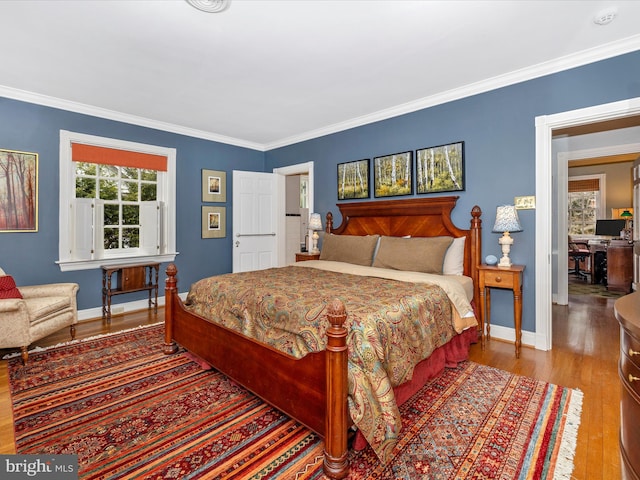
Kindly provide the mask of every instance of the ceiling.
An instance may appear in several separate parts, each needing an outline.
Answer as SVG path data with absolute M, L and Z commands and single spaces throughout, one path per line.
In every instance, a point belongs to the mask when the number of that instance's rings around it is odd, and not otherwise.
M 640 1 L 557 1 L 279 0 L 233 0 L 229 8 L 221 13 L 205 13 L 180 0 L 142 0 L 66 1 L 4 0 L 0 2 L 2 25 L 0 95 L 237 145 L 266 150 L 419 109 L 604 58 L 640 49 Z M 614 7 L 614 21 L 605 26 L 594 24 L 594 16 L 605 16 Z

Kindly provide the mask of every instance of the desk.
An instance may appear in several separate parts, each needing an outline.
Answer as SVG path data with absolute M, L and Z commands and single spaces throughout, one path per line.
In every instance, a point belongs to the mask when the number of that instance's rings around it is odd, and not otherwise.
M 589 243 L 589 247 L 591 254 L 591 284 L 603 283 L 611 291 L 620 291 L 626 293 L 630 292 L 633 279 L 633 244 L 626 240 L 614 240 L 603 243 L 599 242 L 595 243 Z
M 512 289 L 514 298 L 515 356 L 519 359 L 521 344 L 522 300 L 522 294 L 523 272 L 526 266 L 518 265 L 512 265 L 508 268 L 485 265 L 478 265 L 480 298 L 479 299 L 480 325 L 482 333 L 481 340 L 482 348 L 484 348 L 485 342 L 485 324 L 486 326 L 486 339 L 490 341 L 490 311 L 491 307 L 490 288 Z
M 589 268 L 591 272 L 591 284 L 597 284 L 602 283 L 606 285 L 607 279 L 606 273 L 607 269 L 606 254 L 607 247 L 606 243 L 599 242 L 595 243 L 589 242 L 590 257 Z
M 154 306 L 155 313 L 157 313 L 158 281 L 159 267 L 161 263 L 146 263 L 142 264 L 136 264 L 113 266 L 102 266 L 103 277 L 102 280 L 102 318 L 110 322 L 111 318 L 111 296 L 116 295 L 147 290 L 149 293 L 149 310 Z M 117 281 L 115 286 L 113 285 L 112 278 L 113 273 L 117 273 Z M 152 293 L 155 293 L 155 297 L 152 301 Z
M 611 240 L 607 248 L 607 290 L 612 291 L 618 291 L 626 293 L 631 292 L 633 277 L 633 245 L 626 240 Z

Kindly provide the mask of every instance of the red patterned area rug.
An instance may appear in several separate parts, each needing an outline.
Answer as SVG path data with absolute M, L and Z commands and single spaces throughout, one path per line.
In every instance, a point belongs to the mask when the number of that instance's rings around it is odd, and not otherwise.
M 281 414 L 214 370 L 204 370 L 184 353 L 167 356 L 162 353 L 163 327 L 159 325 L 60 346 L 31 354 L 28 365 L 22 366 L 19 358 L 9 360 L 10 387 L 13 404 L 17 454 L 77 454 L 82 479 L 189 479 L 248 478 L 319 479 L 322 475 L 322 442 L 315 434 Z M 427 385 L 401 408 L 404 417 L 403 432 L 393 462 L 382 466 L 370 449 L 350 453 L 351 479 L 465 479 L 570 478 L 582 400 L 582 393 L 466 361 Z

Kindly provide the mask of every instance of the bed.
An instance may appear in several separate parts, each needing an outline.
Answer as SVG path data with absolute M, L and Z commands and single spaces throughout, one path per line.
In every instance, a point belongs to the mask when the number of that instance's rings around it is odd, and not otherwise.
M 256 312 L 237 312 L 228 318 L 222 312 L 236 307 L 221 307 L 222 301 L 201 300 L 200 304 L 208 304 L 210 310 L 199 309 L 194 290 L 205 292 L 211 282 L 222 282 L 222 278 L 204 279 L 193 285 L 185 304 L 178 295 L 176 266 L 168 265 L 165 298 L 165 354 L 176 353 L 179 345 L 236 381 L 263 399 L 324 437 L 324 473 L 331 478 L 345 478 L 348 474 L 348 438 L 354 424 L 352 417 L 363 395 L 354 400 L 353 372 L 356 347 L 347 345 L 348 338 L 364 338 L 360 322 L 363 305 L 354 289 L 345 295 L 339 280 L 358 286 L 370 281 L 373 286 L 358 288 L 370 296 L 384 296 L 372 293 L 392 288 L 391 283 L 416 292 L 416 298 L 427 298 L 426 289 L 444 317 L 449 310 L 457 313 L 446 337 L 441 330 L 433 351 L 405 376 L 406 380 L 384 393 L 393 400 L 395 408 L 421 387 L 426 380 L 441 371 L 444 365 L 465 359 L 471 342 L 479 337 L 473 313 L 465 312 L 464 317 L 449 290 L 460 291 L 449 275 L 442 275 L 445 285 L 407 283 L 394 268 L 407 259 L 384 255 L 390 245 L 406 241 L 414 245 L 449 238 L 448 246 L 464 237 L 458 261 L 461 276 L 470 282 L 464 290 L 470 305 L 478 305 L 477 267 L 481 253 L 481 210 L 476 206 L 471 210 L 470 229 L 460 229 L 451 222 L 451 213 L 459 197 L 440 197 L 338 204 L 343 222 L 334 229 L 332 213 L 327 214 L 323 251 L 320 261 L 306 262 L 273 270 L 274 279 L 262 285 L 263 289 L 284 281 L 278 275 L 293 278 L 306 288 L 295 290 L 309 313 L 295 314 L 294 306 L 287 310 L 286 322 L 294 318 L 312 318 L 321 320 L 322 339 L 306 330 L 302 341 L 282 340 L 286 347 L 264 341 L 283 337 L 282 333 L 261 335 L 227 323 L 243 316 L 263 317 L 266 310 L 295 301 L 274 291 L 260 294 L 273 304 L 267 305 L 261 300 Z M 367 265 L 352 267 L 366 271 L 353 273 L 351 264 L 347 267 L 332 257 L 335 250 L 324 251 L 333 242 L 369 241 L 376 237 L 373 266 Z M 227 283 L 246 286 L 249 278 L 240 274 L 226 274 L 233 280 Z M 241 293 L 246 297 L 256 294 L 258 288 L 245 288 Z M 377 270 L 389 270 L 391 277 L 383 280 Z M 392 448 L 394 443 L 382 439 L 382 450 Z M 243 301 L 233 300 L 232 304 L 247 309 Z M 424 308 L 418 305 L 406 310 L 423 312 Z M 392 420 L 380 428 L 393 429 Z M 226 299 L 227 291 L 215 298 Z M 403 301 L 414 298 L 403 293 Z

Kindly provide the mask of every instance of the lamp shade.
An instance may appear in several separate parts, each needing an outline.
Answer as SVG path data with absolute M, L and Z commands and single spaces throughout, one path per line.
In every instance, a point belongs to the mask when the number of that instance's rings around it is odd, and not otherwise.
M 630 211 L 629 209 L 625 209 L 621 214 L 620 212 L 620 217 L 625 218 L 629 218 L 633 217 L 633 215 Z
M 318 213 L 313 213 L 310 215 L 310 219 L 309 223 L 308 228 L 312 230 L 322 230 L 321 215 Z
M 523 230 L 520 224 L 516 208 L 512 205 L 497 206 L 496 220 L 493 228 L 493 232 L 519 232 Z

